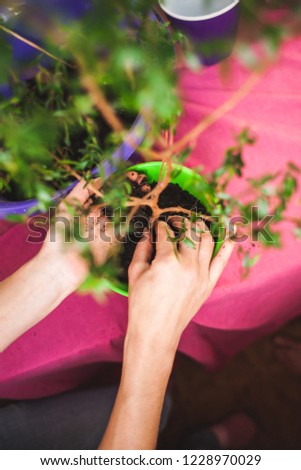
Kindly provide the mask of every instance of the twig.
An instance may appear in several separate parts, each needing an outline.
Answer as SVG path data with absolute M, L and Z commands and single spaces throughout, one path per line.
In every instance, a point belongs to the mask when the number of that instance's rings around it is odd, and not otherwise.
M 124 126 L 123 125 L 106 99 L 101 90 L 98 86 L 93 78 L 89 75 L 84 75 L 81 80 L 82 83 L 88 92 L 94 104 L 98 109 L 108 123 L 116 132 L 120 132 L 124 130 Z M 57 61 L 64 64 L 69 67 L 75 69 L 75 66 L 60 58 L 49 52 L 40 46 L 33 42 L 25 38 L 17 33 L 2 25 L 0 25 L 0 29 L 6 33 L 18 39 L 24 43 L 44 54 Z M 82 65 L 82 61 L 79 61 L 81 65 Z
M 100 198 L 103 198 L 104 194 L 100 191 L 95 188 L 92 183 L 88 182 L 80 175 L 69 165 L 65 163 L 61 162 L 59 158 L 52 154 L 52 156 L 58 163 L 60 165 L 64 168 L 75 178 L 80 182 L 86 181 L 86 188 L 88 189 Z
M 195 211 L 187 209 L 180 207 L 170 207 L 162 209 L 156 204 L 150 200 L 145 200 L 138 198 L 132 198 L 136 200 L 131 200 L 126 203 L 126 207 L 132 207 L 135 209 L 135 213 L 133 215 L 129 214 L 128 219 L 128 225 L 130 221 L 131 221 L 139 207 L 143 206 L 147 206 L 151 208 L 153 212 L 153 214 L 150 220 L 153 221 L 158 219 L 162 214 L 170 212 L 175 213 L 179 213 L 186 214 L 190 216 L 197 213 Z M 199 215 L 200 218 L 213 222 L 214 222 L 214 218 L 208 215 L 203 214 Z
M 49 52 L 40 46 L 22 36 L 8 28 L 2 25 L 0 25 L 0 29 L 6 33 L 16 38 L 22 42 L 37 50 L 42 53 L 55 60 L 66 65 L 67 66 L 71 68 L 76 68 L 76 67 L 62 59 Z
M 254 72 L 239 89 L 233 94 L 229 100 L 228 100 L 198 123 L 198 124 L 181 139 L 173 145 L 170 149 L 175 154 L 179 152 L 188 145 L 191 140 L 197 139 L 200 134 L 217 121 L 236 106 L 243 98 L 247 96 L 258 82 L 262 78 L 263 72 Z
M 200 214 L 192 210 L 185 209 L 180 207 L 167 207 L 169 208 L 160 209 L 160 215 L 164 213 L 173 212 L 185 213 L 186 214 L 190 216 L 193 214 L 198 214 L 198 216 L 202 219 L 214 222 L 214 218 L 208 215 L 202 214 Z
M 196 140 L 200 134 L 231 110 L 244 98 L 249 94 L 262 77 L 268 66 L 265 66 L 259 71 L 252 73 L 242 86 L 224 103 L 204 118 L 192 129 L 188 132 L 178 141 L 166 150 L 159 152 L 153 150 L 145 151 L 143 153 L 158 160 L 164 160 L 171 152 L 173 155 L 178 153 L 188 146 L 189 146 L 190 142 Z
M 116 114 L 114 110 L 105 97 L 100 88 L 97 84 L 94 78 L 90 75 L 84 74 L 81 79 L 81 82 L 83 86 L 87 91 L 93 103 L 97 108 L 103 116 L 107 123 L 111 126 L 114 131 L 119 132 L 123 131 L 124 127 L 122 123 Z

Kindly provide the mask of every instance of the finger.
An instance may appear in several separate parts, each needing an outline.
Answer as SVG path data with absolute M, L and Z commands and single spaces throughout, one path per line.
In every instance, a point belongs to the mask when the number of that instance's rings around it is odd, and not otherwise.
M 108 220 L 104 215 L 101 208 L 100 209 L 99 205 L 94 205 L 96 206 L 92 206 L 87 217 L 87 218 L 90 222 L 92 224 L 96 227 L 98 225 L 99 225 L 102 220 L 104 221 L 108 221 Z
M 174 251 L 173 241 L 170 239 L 175 237 L 174 233 L 167 224 L 167 223 L 162 221 L 158 221 L 156 225 L 156 258 L 172 254 Z
M 144 174 L 138 174 L 137 181 L 137 182 L 140 186 L 143 182 L 146 182 L 146 175 Z
M 89 198 L 91 194 L 87 187 L 86 186 L 87 182 L 84 180 L 80 180 L 68 195 L 65 199 L 66 202 L 73 203 L 78 203 L 82 205 L 84 205 Z
M 210 280 L 212 289 L 216 284 L 228 262 L 234 249 L 235 243 L 230 239 L 225 240 L 221 246 L 218 253 L 213 259 L 210 266 Z
M 185 228 L 185 232 L 182 234 L 182 238 L 179 243 L 179 253 L 187 258 L 194 258 L 198 256 L 199 246 L 199 242 L 200 240 L 199 235 L 196 234 L 195 225 L 191 223 L 188 219 L 184 218 L 182 224 Z
M 141 190 L 144 193 L 149 193 L 151 191 L 151 187 L 148 183 L 144 183 L 143 185 L 142 183 Z
M 134 171 L 129 171 L 128 173 L 127 171 L 127 176 L 131 181 L 135 182 L 139 185 L 140 185 L 144 182 L 146 182 L 146 178 L 147 179 L 145 174 L 140 174 Z
M 85 235 L 86 239 L 90 241 L 94 242 L 99 239 L 100 227 L 101 212 L 97 206 L 93 206 L 92 208 L 86 216 L 82 215 L 80 219 L 81 227 L 81 229 Z
M 94 179 L 89 182 L 90 191 L 93 192 L 93 189 L 97 190 L 95 191 L 100 191 L 102 184 L 102 179 L 99 177 Z
M 85 209 L 89 209 L 94 203 L 93 199 L 90 196 L 84 204 L 83 203 L 83 208 Z
M 211 261 L 214 249 L 215 244 L 209 228 L 202 219 L 196 222 L 196 227 L 197 233 L 200 237 L 199 250 L 199 260 L 202 267 L 208 270 Z
M 202 237 L 206 230 L 206 226 L 203 221 L 199 221 L 196 223 L 192 223 L 184 217 L 178 216 L 171 216 L 168 220 L 175 229 L 175 231 L 179 233 L 179 252 L 185 256 L 198 256 L 202 241 Z M 213 240 L 209 231 L 209 237 L 207 234 L 205 238 L 205 242 L 207 245 L 209 241 Z M 205 252 L 207 253 L 208 249 L 212 250 L 211 251 L 211 255 L 208 255 L 209 263 L 212 255 L 213 247 L 209 246 Z
M 134 182 L 136 181 L 138 177 L 138 173 L 134 171 L 130 171 L 126 173 L 127 178 L 132 181 Z
M 107 217 L 104 213 L 102 208 L 98 205 L 93 205 L 86 216 L 81 216 L 82 223 L 86 225 L 86 228 L 88 228 L 91 234 L 94 233 L 93 239 L 98 239 L 102 233 L 108 233 L 114 232 L 114 222 Z
M 98 265 L 102 265 L 111 255 L 118 244 L 118 239 L 115 234 L 115 227 L 114 222 L 106 217 L 99 206 L 93 206 L 88 216 L 86 217 L 81 217 L 82 224 L 85 224 L 85 241 L 89 241 L 95 264 Z
M 143 236 L 137 245 L 134 254 L 132 261 L 129 268 L 129 278 L 131 282 L 138 277 L 150 267 L 150 261 L 152 253 L 152 248 L 151 235 L 149 230 L 145 227 L 143 234 Z
M 88 191 L 90 195 L 89 197 L 83 205 L 84 209 L 87 209 L 96 203 L 96 202 L 102 195 L 100 191 L 102 185 L 102 181 L 100 177 L 89 182 L 87 186 Z
M 174 232 L 176 237 L 178 237 L 179 241 L 180 241 L 184 239 L 186 235 L 186 218 L 182 216 L 171 216 L 167 219 L 171 228 Z
M 86 204 L 89 202 L 91 195 L 92 197 L 95 193 L 93 189 L 98 192 L 100 190 L 102 181 L 101 178 L 97 178 L 92 180 L 88 183 L 84 180 L 79 181 L 77 184 L 68 195 L 65 200 L 69 202 L 76 202 L 82 205 Z
M 101 177 L 93 180 L 88 183 L 84 180 L 79 181 L 77 184 L 64 200 L 60 203 L 59 208 L 64 211 L 69 208 L 69 213 L 72 206 L 76 206 L 78 208 L 88 209 L 94 202 L 92 196 L 96 196 L 96 192 L 99 192 L 102 182 Z
M 93 255 L 96 262 L 96 264 L 102 265 L 113 253 L 118 244 L 118 241 L 115 235 L 114 230 L 114 223 L 108 220 L 105 216 L 101 216 L 98 222 L 94 227 L 94 241 L 91 246 Z

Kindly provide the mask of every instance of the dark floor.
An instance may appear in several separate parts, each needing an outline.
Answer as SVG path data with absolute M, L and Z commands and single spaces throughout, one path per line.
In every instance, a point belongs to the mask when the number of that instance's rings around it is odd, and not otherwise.
M 208 425 L 217 421 L 231 413 L 238 411 L 245 411 L 255 420 L 258 427 L 258 432 L 247 448 L 252 449 L 301 449 L 301 376 L 294 376 L 276 359 L 273 347 L 273 335 L 258 342 L 247 349 L 231 360 L 223 369 L 216 373 L 208 373 L 197 363 L 182 355 L 177 357 L 173 379 L 173 412 L 167 428 L 160 439 L 159 447 L 166 449 L 173 449 L 180 437 L 191 428 L 196 428 Z M 287 325 L 281 330 L 281 334 L 301 339 L 301 317 Z
M 159 448 L 166 449 L 175 449 L 180 438 L 188 434 L 189 430 L 198 429 L 217 422 L 226 416 L 234 412 L 243 411 L 255 420 L 258 430 L 252 442 L 248 445 L 248 449 L 301 449 L 301 376 L 292 375 L 277 359 L 274 352 L 273 343 L 275 334 L 256 343 L 235 357 L 219 371 L 215 373 L 206 372 L 201 365 L 182 355 L 177 356 L 173 373 L 172 386 L 173 407 L 170 420 L 159 440 Z M 102 364 L 101 385 L 115 383 L 119 380 L 121 368 L 118 364 Z M 276 333 L 301 339 L 301 316 Z M 8 402 L 0 400 L 0 407 Z

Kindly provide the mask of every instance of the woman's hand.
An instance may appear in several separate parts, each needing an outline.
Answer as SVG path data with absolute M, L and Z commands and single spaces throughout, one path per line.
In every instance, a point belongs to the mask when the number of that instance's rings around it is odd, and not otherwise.
M 90 183 L 89 187 L 85 186 L 85 181 L 79 182 L 64 200 L 59 204 L 57 214 L 52 222 L 43 246 L 39 254 L 40 258 L 44 259 L 46 263 L 51 263 L 55 265 L 58 275 L 62 275 L 63 282 L 69 285 L 72 290 L 76 290 L 83 282 L 87 276 L 89 271 L 88 263 L 82 256 L 83 250 L 88 247 L 91 251 L 96 264 L 100 265 L 104 263 L 109 255 L 115 242 L 114 233 L 112 226 L 102 214 L 100 208 L 96 205 L 91 207 L 92 202 L 91 197 L 93 193 L 90 189 L 92 185 L 99 192 L 100 180 L 95 180 Z M 70 230 L 74 237 L 70 237 Z M 79 229 L 74 230 L 75 226 Z
M 156 228 L 156 252 L 155 259 L 150 263 L 153 247 L 150 234 L 147 230 L 136 249 L 129 270 L 129 317 L 128 336 L 138 338 L 145 342 L 149 341 L 154 344 L 164 345 L 175 349 L 186 326 L 204 303 L 211 293 L 225 267 L 234 247 L 234 242 L 228 239 L 224 242 L 216 256 L 212 259 L 214 244 L 209 228 L 201 221 L 193 224 L 178 217 L 172 220 L 172 226 L 182 232 L 181 241 L 174 243 L 170 240 L 175 237 L 173 230 L 163 221 L 158 222 Z M 185 236 L 194 242 L 190 243 L 184 241 Z

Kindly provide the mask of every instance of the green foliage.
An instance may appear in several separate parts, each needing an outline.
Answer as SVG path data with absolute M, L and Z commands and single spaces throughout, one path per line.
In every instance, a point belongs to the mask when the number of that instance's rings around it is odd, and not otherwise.
M 137 115 L 141 112 L 148 123 L 151 131 L 139 149 L 147 153 L 164 130 L 174 134 L 182 108 L 176 89 L 178 76 L 175 70 L 175 45 L 180 43 L 184 47 L 188 66 L 199 71 L 200 65 L 194 49 L 183 34 L 178 32 L 171 33 L 167 26 L 155 20 L 151 10 L 158 3 L 154 0 L 95 0 L 93 9 L 80 20 L 66 23 L 46 14 L 42 46 L 45 52 L 39 51 L 34 59 L 17 64 L 12 56 L 10 28 L 14 32 L 15 20 L 4 24 L 8 31 L 0 30 L 0 84 L 9 85 L 11 93 L 0 96 L 0 197 L 22 199 L 37 197 L 39 210 L 48 210 L 53 192 L 68 185 L 75 173 L 89 181 L 92 177 L 91 171 L 95 167 L 99 168 L 100 177 L 104 177 L 104 162 L 110 161 L 113 153 L 123 140 Z M 275 225 L 286 218 L 287 205 L 297 191 L 297 180 L 300 170 L 294 163 L 288 163 L 283 175 L 273 172 L 248 181 L 248 197 L 232 197 L 229 186 L 233 178 L 241 178 L 244 174 L 244 155 L 247 148 L 257 142 L 247 127 L 237 135 L 233 146 L 225 150 L 224 162 L 200 184 L 199 179 L 191 180 L 191 189 L 207 194 L 207 210 L 215 219 L 211 226 L 212 235 L 216 236 L 228 225 L 231 217 L 236 214 L 248 222 L 249 236 L 253 236 L 266 246 L 281 247 L 281 236 Z M 254 40 L 260 42 L 265 53 L 263 61 L 274 56 L 282 40 L 297 27 L 295 19 L 300 15 L 299 2 L 285 2 L 288 7 L 285 20 L 276 22 L 269 18 L 267 2 L 259 0 L 243 0 L 242 5 L 243 36 L 237 46 L 237 55 L 247 66 L 256 67 L 262 63 L 262 53 L 258 54 L 249 44 Z M 118 171 L 105 188 L 102 204 L 107 204 L 113 211 L 112 219 L 117 225 L 123 220 L 130 191 L 129 187 L 120 175 L 126 166 L 120 161 Z M 103 293 L 107 287 L 107 280 L 117 277 L 116 259 L 109 260 L 103 267 L 96 266 L 91 253 L 85 248 L 83 255 L 90 263 L 91 273 L 82 289 Z M 95 95 L 86 86 L 86 78 L 101 92 L 112 111 L 123 125 L 123 130 L 112 129 L 102 108 L 96 105 Z M 41 36 L 41 26 L 24 7 L 20 17 L 31 36 Z M 265 238 L 257 224 L 251 224 L 255 211 L 260 220 L 273 213 L 273 218 L 266 227 Z M 175 163 L 184 163 L 191 151 L 188 146 L 172 157 Z M 243 268 L 248 271 L 259 259 L 258 254 L 252 259 L 247 251 L 243 259 Z M 294 234 L 301 239 L 301 221 L 294 220 Z M 284 6 L 281 0 L 273 2 L 273 8 Z M 184 242 L 193 249 L 194 242 L 187 237 Z M 192 213 L 191 220 L 198 216 Z
M 124 132 L 114 132 L 92 102 L 91 96 L 82 85 L 83 79 L 87 74 L 94 80 L 126 128 L 130 126 L 141 109 L 153 124 L 153 134 L 160 132 L 161 126 L 170 124 L 180 114 L 180 105 L 175 89 L 177 77 L 174 71 L 175 54 L 168 30 L 150 14 L 154 0 L 105 2 L 94 2 L 94 8 L 79 21 L 73 21 L 67 24 L 60 23 L 54 18 L 47 18 L 48 25 L 43 46 L 46 51 L 57 56 L 59 60 L 46 59 L 50 62 L 45 68 L 45 56 L 42 52 L 31 62 L 22 68 L 12 60 L 9 43 L 10 37 L 9 33 L 1 31 L 0 83 L 5 82 L 10 84 L 12 96 L 0 98 L 0 120 L 2 124 L 0 131 L 0 174 L 1 180 L 0 193 L 23 199 L 41 196 L 42 185 L 45 192 L 64 187 L 71 179 L 69 167 L 85 178 L 90 178 L 90 171 L 108 158 L 123 140 Z M 23 14 L 24 24 L 29 21 L 25 5 Z M 33 78 L 24 82 L 24 74 Z M 29 24 L 35 34 L 35 25 Z M 41 34 L 37 27 L 37 36 Z M 11 194 L 8 190 L 11 182 Z M 33 62 L 36 72 L 32 70 Z
M 260 257 L 259 255 L 256 255 L 253 257 L 250 256 L 249 252 L 246 252 L 243 258 L 243 262 L 242 265 L 245 270 L 249 269 L 252 267 L 259 261 Z
M 211 181 L 211 184 L 217 186 L 217 181 L 220 181 L 223 177 L 224 181 L 220 186 L 219 190 L 219 194 L 225 194 L 225 189 L 229 183 L 230 180 L 235 176 L 241 177 L 243 173 L 244 162 L 243 161 L 243 154 L 245 147 L 250 145 L 254 145 L 256 140 L 254 136 L 253 137 L 248 129 L 243 129 L 240 134 L 235 137 L 236 145 L 227 149 L 225 153 L 224 163 L 208 177 Z M 228 197 L 226 194 L 226 198 Z

